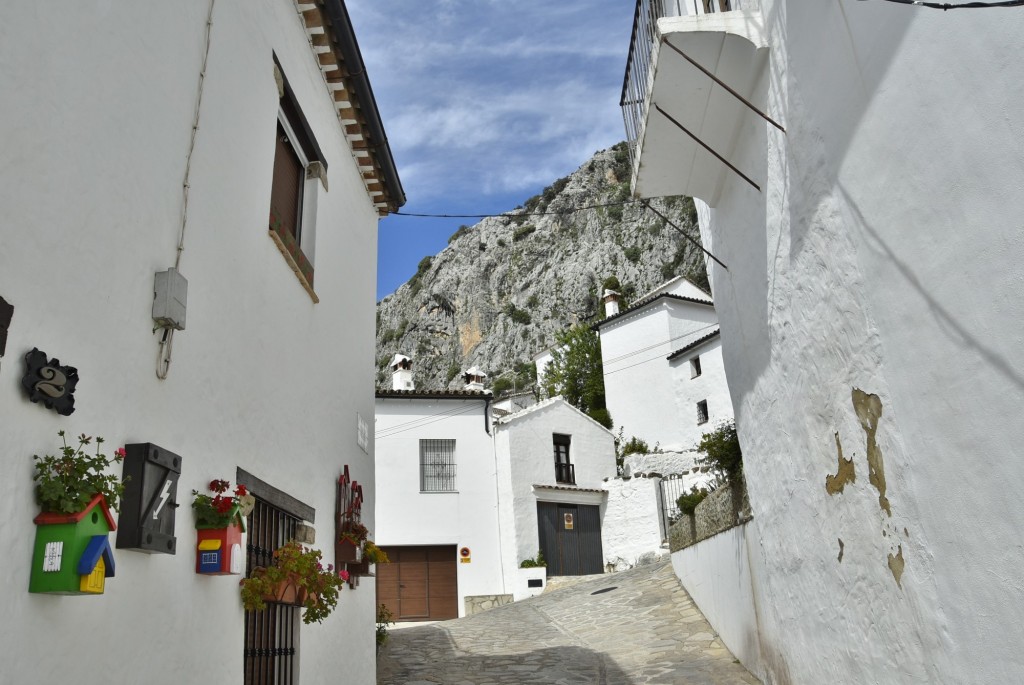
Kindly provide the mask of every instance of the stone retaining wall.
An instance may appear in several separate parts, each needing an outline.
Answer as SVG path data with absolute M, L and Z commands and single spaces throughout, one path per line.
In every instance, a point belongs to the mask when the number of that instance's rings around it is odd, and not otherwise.
M 738 486 L 724 485 L 713 492 L 698 505 L 693 515 L 683 515 L 669 530 L 670 551 L 674 552 L 684 548 L 748 521 L 752 518 L 745 484 L 741 482 Z

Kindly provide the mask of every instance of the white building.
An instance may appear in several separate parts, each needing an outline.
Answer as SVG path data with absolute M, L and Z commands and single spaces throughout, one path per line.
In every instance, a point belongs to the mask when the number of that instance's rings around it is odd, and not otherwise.
M 605 562 L 602 543 L 602 522 L 606 495 L 602 482 L 616 473 L 613 434 L 558 397 L 493 420 L 490 393 L 479 388 L 459 391 L 422 391 L 404 388 L 403 366 L 393 365 L 395 389 L 376 393 L 376 465 L 378 474 L 376 539 L 393 563 L 376 566 L 379 599 L 402 621 L 439 620 L 461 616 L 501 603 L 521 599 L 542 591 L 544 575 L 573 575 L 602 572 Z M 521 561 L 535 559 L 542 548 L 548 563 L 546 570 L 520 569 Z
M 715 308 L 710 296 L 682 277 L 677 277 L 642 296 L 626 309 L 619 311 L 616 294 L 610 292 L 611 306 L 607 308 L 608 315 L 594 326 L 600 335 L 606 399 L 606 404 L 615 424 L 622 427 L 625 439 L 636 436 L 653 448 L 657 445 L 666 450 L 691 450 L 705 434 L 733 417 L 732 403 L 722 361 L 720 332 Z
M 514 541 L 514 552 L 506 557 L 506 574 L 525 559 L 535 558 L 540 550 L 548 563 L 548 575 L 577 575 L 603 572 L 605 555 L 602 544 L 602 524 L 607 494 L 602 488 L 604 481 L 616 474 L 614 438 L 612 433 L 560 397 L 555 397 L 497 420 L 494 433 L 495 452 L 498 457 L 499 504 L 503 539 Z
M 337 611 L 320 625 L 302 625 L 299 609 L 277 608 L 245 616 L 237 576 L 197 576 L 191 490 L 204 491 L 213 478 L 246 483 L 261 501 L 250 527 L 251 559 L 262 564 L 300 520 L 312 525 L 326 562 L 333 561 L 335 483 L 346 466 L 364 490 L 363 522 L 373 529 L 373 443 L 364 430 L 373 413 L 374 277 L 377 220 L 405 201 L 344 5 L 340 0 L 221 2 L 4 4 L 0 12 L 0 84 L 4 92 L 0 183 L 5 219 L 0 235 L 0 297 L 14 307 L 0 373 L 0 412 L 8 471 L 2 481 L 7 589 L 1 602 L 5 682 L 86 683 L 271 682 L 267 669 L 294 672 L 293 682 L 326 683 L 344 672 L 346 683 L 375 683 L 373 585 L 343 590 Z M 80 597 L 28 593 L 34 537 L 33 456 L 58 453 L 58 431 L 104 436 L 108 455 L 124 444 L 154 443 L 180 457 L 174 520 L 175 554 L 115 549 L 116 571 L 100 596 Z M 64 416 L 31 401 L 23 389 L 24 358 L 34 347 L 78 370 L 73 414 Z M 187 280 L 187 299 L 176 289 L 170 303 L 153 275 L 173 267 Z M 110 543 L 134 523 L 121 515 Z M 167 307 L 154 323 L 154 289 Z M 258 632 L 277 641 L 255 642 Z M 283 526 L 273 536 L 267 522 Z
M 474 390 L 452 391 L 418 391 L 412 388 L 377 392 L 376 407 L 376 466 L 380 479 L 376 503 L 376 542 L 384 548 L 392 563 L 376 567 L 379 600 L 401 621 L 440 620 L 466 615 L 466 598 L 505 594 L 498 529 L 496 466 L 491 434 L 489 406 L 492 394 Z
M 640 1 L 622 103 L 633 153 L 633 190 L 641 197 L 686 194 L 697 198 L 704 243 L 723 264 L 710 267 L 753 514 L 751 523 L 699 544 L 700 562 L 685 569 L 691 583 L 703 573 L 706 581 L 695 596 L 728 646 L 767 683 L 989 683 L 1022 681 L 1024 589 L 1019 585 L 1021 510 L 1014 487 L 1024 474 L 1018 451 L 1024 432 L 1024 350 L 1022 346 L 1024 247 L 1019 234 L 1024 210 L 1024 143 L 1016 114 L 1024 110 L 1021 69 L 1012 56 L 1024 45 L 1024 12 L 1020 8 L 936 9 L 883 1 L 796 2 L 767 0 L 722 3 L 732 11 L 683 17 L 695 4 Z

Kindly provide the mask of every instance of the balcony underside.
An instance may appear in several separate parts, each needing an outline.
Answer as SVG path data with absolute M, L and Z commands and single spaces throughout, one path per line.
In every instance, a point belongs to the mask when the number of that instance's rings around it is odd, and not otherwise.
M 734 161 L 737 136 L 746 117 L 760 118 L 740 100 L 662 41 L 654 46 L 643 121 L 634 156 L 633 193 L 646 198 L 681 194 L 699 198 L 713 206 L 717 204 L 725 181 L 731 176 L 746 186 L 743 179 L 693 138 L 700 140 L 760 185 L 753 169 L 744 169 Z M 659 39 L 668 42 L 764 112 L 764 103 L 753 101 L 768 55 L 759 12 L 734 11 L 717 14 L 664 18 L 657 21 Z M 692 133 L 692 138 L 680 126 Z

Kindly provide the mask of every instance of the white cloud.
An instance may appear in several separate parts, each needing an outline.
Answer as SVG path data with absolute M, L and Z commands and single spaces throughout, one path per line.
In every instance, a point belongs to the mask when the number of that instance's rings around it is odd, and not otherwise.
M 438 0 L 430 4 L 417 0 L 348 0 L 348 4 L 389 137 L 410 202 L 425 198 L 486 196 L 519 191 L 533 191 L 582 164 L 592 152 L 624 138 L 618 100 L 633 11 L 632 3 L 615 0 L 565 0 L 555 3 L 532 0 L 512 3 L 496 0 Z

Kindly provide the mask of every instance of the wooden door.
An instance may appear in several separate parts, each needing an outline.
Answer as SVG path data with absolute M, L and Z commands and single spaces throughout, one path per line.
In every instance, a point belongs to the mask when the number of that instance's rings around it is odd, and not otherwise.
M 384 549 L 392 563 L 377 565 L 377 581 L 378 603 L 383 604 L 393 612 L 396 620 L 403 621 L 444 620 L 458 617 L 457 566 L 456 546 L 385 546 Z

